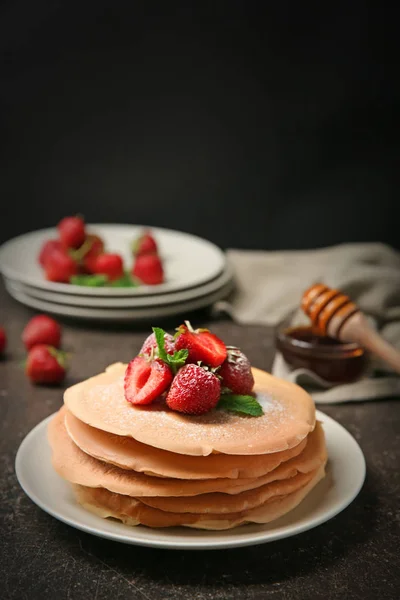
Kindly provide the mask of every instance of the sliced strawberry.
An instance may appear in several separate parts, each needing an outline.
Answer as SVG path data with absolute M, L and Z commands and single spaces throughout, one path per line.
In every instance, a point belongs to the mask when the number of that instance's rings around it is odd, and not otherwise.
M 157 343 L 155 333 L 153 333 L 148 336 L 143 344 L 139 354 L 143 354 L 150 355 L 153 349 L 154 352 L 157 348 Z M 164 339 L 164 345 L 165 349 L 168 354 L 173 355 L 175 351 L 175 341 L 173 336 L 165 332 Z
M 218 372 L 219 377 L 222 379 L 222 386 L 229 389 L 234 394 L 245 395 L 250 394 L 254 386 L 254 378 L 252 373 L 250 361 L 248 359 L 238 348 L 232 347 L 228 347 L 228 354 L 227 358 L 221 366 Z
M 198 365 L 193 364 L 189 364 L 182 367 L 178 372 L 174 378 L 167 396 L 166 401 L 169 408 L 176 411 L 188 414 L 199 415 L 206 413 L 213 409 L 219 401 L 221 390 L 220 382 L 217 376 L 211 372 Z
M 86 235 L 85 232 L 85 226 L 84 221 L 79 217 L 73 216 L 64 218 L 58 223 L 57 227 L 62 245 L 66 248 L 71 248 L 75 249 L 80 247 L 84 243 Z
M 132 270 L 132 275 L 146 285 L 154 285 L 161 284 L 164 279 L 163 265 L 159 256 L 155 254 L 146 254 L 137 256 Z
M 126 370 L 124 382 L 125 399 L 133 404 L 149 404 L 166 391 L 173 378 L 172 371 L 162 360 L 158 359 L 151 361 L 137 355 L 129 364 Z
M 54 250 L 62 250 L 63 246 L 59 240 L 47 240 L 42 246 L 39 255 L 38 260 L 41 266 L 45 267 L 49 256 L 51 255 Z
M 50 317 L 44 314 L 34 316 L 29 322 L 28 322 L 23 331 L 22 336 L 22 340 L 25 346 L 28 351 L 34 346 L 38 344 L 44 344 L 55 347 L 59 347 L 61 340 L 61 328 L 57 321 Z
M 68 283 L 71 276 L 76 274 L 78 271 L 77 263 L 64 251 L 55 249 L 48 258 L 46 262 L 45 269 L 46 278 L 50 281 Z
M 200 361 L 213 368 L 217 367 L 223 363 L 227 356 L 227 350 L 223 341 L 214 334 L 206 330 L 193 330 L 189 322 L 186 322 L 186 325 L 182 325 L 178 330 L 179 334 L 176 339 L 175 344 L 176 351 L 185 348 L 189 351 L 187 362 L 196 363 Z
M 138 238 L 133 242 L 132 248 L 134 255 L 137 256 L 147 254 L 157 254 L 158 250 L 156 242 L 154 238 L 150 232 L 146 231 Z

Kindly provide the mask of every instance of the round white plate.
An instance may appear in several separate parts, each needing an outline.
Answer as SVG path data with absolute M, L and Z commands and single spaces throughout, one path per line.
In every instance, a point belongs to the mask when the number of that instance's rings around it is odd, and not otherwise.
M 33 297 L 23 292 L 17 291 L 5 281 L 5 286 L 10 295 L 19 302 L 31 308 L 61 317 L 67 317 L 77 319 L 101 321 L 105 322 L 108 321 L 137 321 L 164 318 L 185 313 L 209 306 L 215 302 L 227 297 L 233 286 L 232 281 L 213 293 L 184 302 L 180 302 L 151 307 L 122 309 L 120 308 L 89 308 L 73 306 L 41 300 Z
M 329 457 L 327 475 L 302 502 L 298 507 L 283 517 L 268 525 L 247 525 L 226 531 L 204 531 L 181 527 L 161 529 L 153 529 L 142 526 L 130 527 L 117 521 L 101 518 L 87 511 L 76 502 L 69 484 L 57 475 L 51 464 L 51 453 L 47 440 L 46 429 L 51 416 L 38 424 L 23 440 L 16 457 L 16 472 L 18 480 L 25 492 L 40 508 L 61 521 L 86 532 L 105 538 L 130 544 L 173 549 L 216 549 L 260 544 L 295 535 L 319 525 L 332 518 L 347 507 L 359 492 L 364 482 L 366 469 L 363 453 L 355 440 L 340 424 L 317 410 L 317 418 L 322 421 L 325 432 Z
M 177 302 L 182 302 L 191 300 L 211 294 L 219 290 L 231 281 L 233 277 L 233 268 L 227 264 L 227 268 L 216 278 L 210 282 L 199 286 L 178 292 L 172 292 L 168 294 L 161 294 L 153 296 L 136 296 L 118 298 L 112 297 L 103 297 L 70 295 L 57 292 L 51 292 L 27 285 L 5 277 L 5 282 L 7 289 L 16 292 L 21 292 L 33 298 L 73 306 L 95 308 L 141 308 L 167 305 Z
M 42 289 L 70 294 L 86 295 L 99 297 L 114 296 L 150 295 L 180 291 L 206 283 L 220 275 L 225 266 L 225 256 L 221 249 L 209 241 L 183 232 L 154 227 L 150 228 L 159 246 L 159 250 L 164 265 L 166 282 L 156 286 L 141 286 L 134 288 L 112 288 L 102 287 L 94 288 L 51 282 L 47 281 L 37 260 L 42 244 L 47 240 L 57 237 L 57 230 L 53 228 L 36 231 L 19 236 L 3 244 L 0 250 L 0 269 L 5 277 Z M 97 233 L 105 240 L 107 251 L 119 253 L 123 257 L 126 267 L 130 268 L 132 261 L 130 246 L 133 240 L 147 227 L 143 226 L 111 224 L 92 224 L 87 226 L 88 232 Z

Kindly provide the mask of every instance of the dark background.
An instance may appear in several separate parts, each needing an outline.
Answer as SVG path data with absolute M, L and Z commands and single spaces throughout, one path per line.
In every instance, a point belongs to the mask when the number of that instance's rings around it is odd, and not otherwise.
M 145 2 L 18 0 L 0 3 L 1 97 L 3 125 L 0 188 L 0 241 L 22 232 L 55 224 L 64 214 L 83 213 L 87 221 L 140 223 L 183 229 L 206 237 L 223 246 L 272 249 L 317 247 L 345 241 L 383 241 L 400 248 L 396 210 L 398 194 L 394 177 L 398 148 L 395 121 L 400 108 L 396 85 L 398 67 L 396 18 L 383 4 L 360 1 L 309 4 L 301 2 Z

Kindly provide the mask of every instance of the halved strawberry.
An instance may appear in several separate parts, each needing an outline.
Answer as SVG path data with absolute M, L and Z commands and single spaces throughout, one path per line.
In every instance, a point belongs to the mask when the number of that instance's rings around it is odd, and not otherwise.
M 185 325 L 181 325 L 178 330 L 178 334 L 175 343 L 175 348 L 177 351 L 181 349 L 187 349 L 189 352 L 188 358 L 186 362 L 192 363 L 196 363 L 200 361 L 213 368 L 220 366 L 225 360 L 227 356 L 227 350 L 223 341 L 214 334 L 205 329 L 194 330 L 189 322 L 186 320 Z
M 157 349 L 157 342 L 156 337 L 154 332 L 148 336 L 144 342 L 138 354 L 144 354 L 149 355 Z M 173 336 L 165 332 L 164 337 L 164 346 L 167 354 L 173 355 L 175 351 L 175 341 Z
M 159 359 L 150 361 L 137 355 L 129 364 L 126 370 L 124 382 L 125 399 L 133 404 L 150 404 L 168 388 L 173 378 L 172 371 L 166 363 Z

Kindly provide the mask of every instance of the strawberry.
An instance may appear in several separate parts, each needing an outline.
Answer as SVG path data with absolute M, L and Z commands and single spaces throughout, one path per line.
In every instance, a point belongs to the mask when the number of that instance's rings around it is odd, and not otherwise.
M 61 382 L 64 378 L 66 373 L 65 362 L 65 354 L 51 346 L 43 344 L 37 344 L 29 352 L 26 363 L 25 371 L 30 380 L 35 383 L 50 384 L 56 384 Z
M 68 283 L 71 276 L 76 274 L 79 271 L 76 263 L 64 250 L 54 249 L 47 259 L 45 269 L 46 278 L 50 281 Z
M 158 250 L 156 242 L 150 232 L 146 231 L 139 237 L 135 240 L 132 246 L 132 249 L 135 256 L 143 255 L 148 254 L 157 254 Z
M 0 355 L 5 352 L 3 351 L 5 350 L 7 343 L 7 338 L 5 330 L 3 327 L 0 327 Z
M 164 279 L 163 266 L 160 257 L 155 254 L 137 255 L 132 271 L 132 275 L 138 279 L 143 283 L 149 285 L 156 285 L 162 283 Z
M 58 250 L 62 250 L 63 246 L 59 240 L 47 240 L 42 246 L 39 255 L 38 260 L 41 266 L 45 267 L 48 258 L 52 253 L 55 249 Z
M 211 372 L 195 364 L 189 364 L 182 367 L 173 379 L 171 386 L 166 399 L 167 404 L 170 409 L 187 414 L 200 415 L 210 411 L 215 407 L 219 400 L 221 392 L 221 385 L 217 376 Z
M 186 348 L 189 352 L 187 362 L 196 363 L 200 361 L 211 367 L 216 368 L 224 362 L 227 356 L 227 350 L 223 341 L 206 329 L 193 330 L 190 323 L 186 321 L 186 325 L 181 325 L 178 329 L 178 335 L 175 342 L 175 348 L 178 350 Z
M 84 221 L 79 217 L 73 216 L 64 218 L 58 223 L 57 227 L 62 245 L 66 248 L 71 248 L 75 249 L 80 247 L 84 243 L 86 235 L 85 232 L 85 226 Z
M 149 404 L 166 391 L 173 378 L 172 372 L 168 365 L 160 359 L 156 359 L 151 361 L 137 355 L 129 364 L 126 370 L 124 382 L 125 399 L 133 404 Z
M 116 254 L 105 254 L 105 253 L 97 256 L 93 262 L 93 272 L 97 274 L 103 274 L 107 276 L 110 281 L 119 279 L 124 275 L 123 261 L 120 255 Z
M 99 236 L 95 235 L 87 235 L 85 242 L 90 244 L 90 248 L 85 254 L 83 258 L 83 264 L 86 271 L 90 273 L 94 273 L 94 266 L 97 256 L 104 253 L 104 242 Z
M 148 336 L 143 344 L 139 354 L 143 354 L 150 355 L 152 351 L 155 351 L 157 347 L 157 343 L 155 333 L 153 333 Z M 164 345 L 165 349 L 168 354 L 173 355 L 175 351 L 175 346 L 174 337 L 166 332 L 164 335 Z
M 234 394 L 245 395 L 250 394 L 254 386 L 254 378 L 251 369 L 251 365 L 248 359 L 238 348 L 232 347 L 228 347 L 228 353 L 227 358 L 218 371 L 218 375 L 222 380 L 222 386 L 229 389 Z
M 45 314 L 41 314 L 32 318 L 25 327 L 22 334 L 22 340 L 28 352 L 34 345 L 40 344 L 44 344 L 55 347 L 59 347 L 61 340 L 61 327 L 55 320 Z

